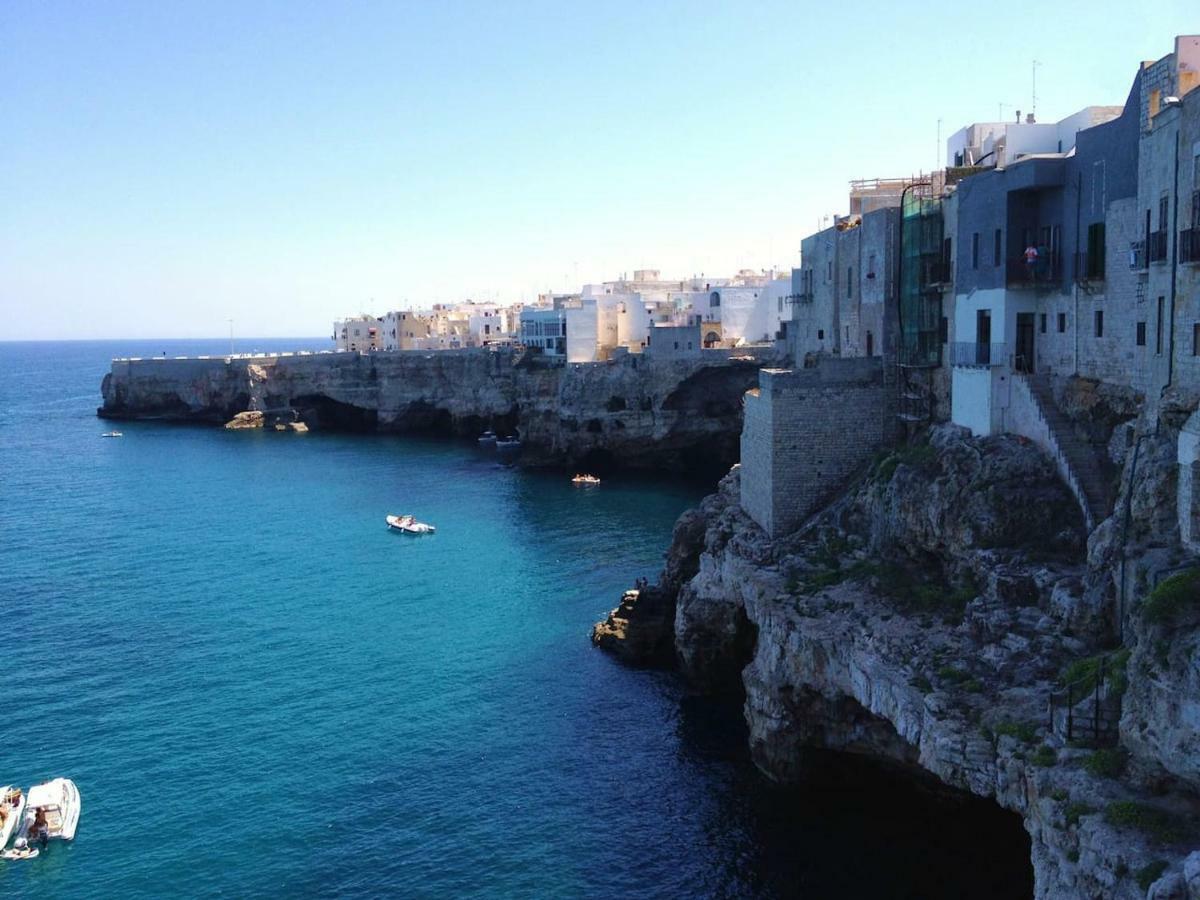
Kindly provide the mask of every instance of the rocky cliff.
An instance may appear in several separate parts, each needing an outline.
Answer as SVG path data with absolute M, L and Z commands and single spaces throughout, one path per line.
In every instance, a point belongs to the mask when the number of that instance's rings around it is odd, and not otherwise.
M 1078 507 L 1041 451 L 1017 438 L 974 439 L 949 425 L 877 462 L 844 495 L 791 536 L 773 541 L 739 509 L 738 469 L 676 530 L 670 576 L 652 588 L 654 615 L 640 619 L 635 596 L 617 612 L 640 646 L 654 646 L 665 607 L 676 601 L 671 638 L 681 673 L 702 690 L 742 689 L 752 757 L 765 774 L 783 783 L 799 779 L 812 749 L 862 754 L 933 776 L 950 788 L 985 797 L 1021 817 L 1030 838 L 1037 897 L 1200 897 L 1197 815 L 1197 648 L 1200 644 L 1200 575 L 1160 604 L 1165 610 L 1147 616 L 1138 597 L 1147 596 L 1149 572 L 1183 562 L 1173 536 L 1171 430 L 1141 423 L 1140 472 L 1130 472 L 1133 454 L 1126 454 L 1119 512 L 1087 540 Z M 1092 706 L 1120 704 L 1119 743 L 1076 730 L 1065 740 L 1062 688 L 1095 668 L 1103 657 L 1110 676 L 1083 685 L 1072 712 L 1085 722 Z M 1121 606 L 1122 560 L 1130 574 L 1126 603 Z
M 709 472 L 723 471 L 736 460 L 742 416 L 741 397 L 755 381 L 762 360 L 712 351 L 693 359 L 656 359 L 648 355 L 632 356 L 606 364 L 551 366 L 511 352 L 466 351 L 314 354 L 245 358 L 117 360 L 103 382 L 100 416 L 119 419 L 154 419 L 222 424 L 245 410 L 296 418 L 311 428 L 395 431 L 435 431 L 473 437 L 485 429 L 519 433 L 523 443 L 522 460 L 532 464 L 580 465 L 602 470 L 613 465 Z

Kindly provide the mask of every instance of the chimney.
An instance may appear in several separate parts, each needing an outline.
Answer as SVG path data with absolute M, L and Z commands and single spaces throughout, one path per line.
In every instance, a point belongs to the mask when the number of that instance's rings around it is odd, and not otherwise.
M 1021 112 L 1018 108 L 1018 110 L 1016 110 L 1016 123 L 1019 124 L 1021 123 Z
M 1033 113 L 1029 113 L 1026 117 L 1026 124 L 1035 124 L 1035 117 Z

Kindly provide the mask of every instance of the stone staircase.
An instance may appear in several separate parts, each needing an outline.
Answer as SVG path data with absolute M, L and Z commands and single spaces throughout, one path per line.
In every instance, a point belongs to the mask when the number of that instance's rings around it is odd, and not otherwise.
M 1078 436 L 1072 423 L 1059 409 L 1055 401 L 1049 377 L 1045 375 L 1022 376 L 1028 385 L 1030 394 L 1049 433 L 1049 440 L 1061 464 L 1066 467 L 1067 480 L 1083 506 L 1089 532 L 1108 516 L 1111 508 L 1110 488 L 1093 445 Z

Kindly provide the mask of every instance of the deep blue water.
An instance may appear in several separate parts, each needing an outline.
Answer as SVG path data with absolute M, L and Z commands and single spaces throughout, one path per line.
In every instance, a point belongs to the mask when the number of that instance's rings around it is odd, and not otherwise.
M 224 352 L 227 342 L 0 343 L 0 616 L 4 637 L 0 782 L 24 785 L 62 774 L 78 782 L 84 805 L 77 839 L 26 863 L 0 863 L 0 893 L 13 896 L 160 897 L 173 895 L 491 897 L 850 896 L 955 896 L 953 873 L 931 880 L 930 863 L 959 852 L 941 811 L 847 787 L 786 794 L 768 788 L 747 763 L 738 718 L 684 693 L 670 675 L 627 670 L 590 646 L 587 632 L 637 576 L 657 573 L 675 516 L 701 496 L 697 486 L 616 477 L 597 489 L 574 489 L 562 474 L 508 470 L 468 443 L 367 435 L 283 434 L 97 420 L 99 385 L 112 356 Z M 437 524 L 436 537 L 413 539 L 386 532 L 383 516 L 408 511 Z M 259 350 L 325 348 L 327 341 L 254 341 Z M 99 437 L 115 424 L 123 439 Z

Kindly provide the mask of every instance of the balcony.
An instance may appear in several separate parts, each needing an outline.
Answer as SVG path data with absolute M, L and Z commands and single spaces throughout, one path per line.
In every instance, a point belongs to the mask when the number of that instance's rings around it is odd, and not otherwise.
M 1131 270 L 1140 271 L 1148 268 L 1146 249 L 1146 245 L 1145 241 L 1134 241 L 1130 243 L 1129 258 L 1129 265 Z
M 977 367 L 984 368 L 1004 365 L 1007 361 L 1007 352 L 1005 343 L 954 342 L 949 345 L 951 365 L 955 367 Z
M 1148 257 L 1150 263 L 1161 262 L 1166 262 L 1168 255 L 1168 233 L 1164 230 L 1151 233 L 1149 236 L 1148 247 L 1149 252 Z
M 952 284 L 951 268 L 949 263 L 941 258 L 932 260 L 923 260 L 920 264 L 920 284 L 924 287 L 932 288 Z
M 1194 227 L 1180 232 L 1179 239 L 1179 261 L 1183 264 L 1200 264 L 1200 227 Z
M 798 304 L 811 304 L 814 299 L 814 293 L 810 290 L 802 293 L 788 295 L 786 299 L 788 303 L 793 305 Z
M 1006 266 L 1006 286 L 1011 289 L 1049 291 L 1059 286 L 1061 275 L 1061 264 L 1057 254 L 1044 254 L 1033 263 L 1029 263 L 1022 257 L 1008 260 Z
M 1081 251 L 1074 254 L 1074 277 L 1077 282 L 1099 282 L 1105 280 L 1104 256 L 1091 254 L 1086 251 Z

